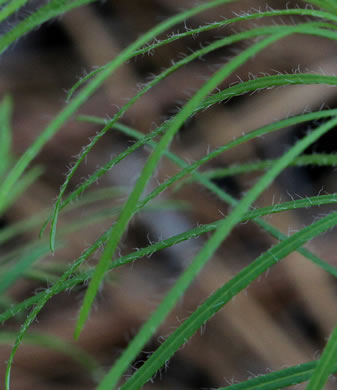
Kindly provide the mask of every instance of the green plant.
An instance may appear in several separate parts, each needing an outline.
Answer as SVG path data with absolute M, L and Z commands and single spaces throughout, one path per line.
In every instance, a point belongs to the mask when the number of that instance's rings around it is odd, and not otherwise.
M 35 168 L 25 173 L 30 164 L 47 142 L 90 97 L 116 69 L 132 58 L 144 54 L 182 38 L 244 21 L 291 15 L 310 17 L 309 21 L 293 25 L 268 25 L 249 29 L 220 39 L 183 58 L 154 78 L 108 121 L 94 117 L 80 116 L 79 120 L 104 125 L 102 129 L 83 150 L 68 174 L 52 211 L 40 234 L 50 224 L 49 248 L 54 253 L 62 243 L 62 237 L 66 231 L 57 236 L 58 216 L 100 177 L 141 146 L 149 145 L 152 151 L 132 191 L 121 208 L 112 211 L 118 216 L 116 222 L 77 259 L 59 274 L 32 267 L 50 250 L 44 240 L 35 242 L 28 256 L 23 253 L 13 266 L 8 258 L 3 260 L 0 277 L 2 294 L 15 280 L 30 272 L 35 278 L 48 279 L 53 283 L 46 290 L 4 310 L 0 317 L 3 322 L 31 307 L 18 334 L 8 362 L 5 381 L 6 390 L 10 389 L 10 375 L 15 354 L 31 324 L 52 296 L 89 280 L 89 284 L 81 307 L 75 332 L 75 339 L 79 337 L 101 284 L 108 271 L 129 263 L 143 256 L 208 232 L 214 232 L 200 251 L 110 370 L 99 379 L 98 389 L 105 390 L 115 388 L 126 370 L 150 339 L 195 278 L 237 224 L 245 220 L 253 220 L 280 242 L 264 253 L 225 284 L 201 304 L 198 309 L 173 332 L 134 375 L 122 385 L 121 389 L 137 389 L 142 387 L 200 327 L 236 295 L 262 274 L 293 251 L 297 251 L 336 278 L 337 270 L 302 246 L 311 239 L 335 226 L 337 222 L 337 213 L 331 213 L 289 237 L 285 236 L 263 220 L 262 216 L 303 207 L 336 203 L 336 195 L 325 195 L 283 203 L 262 209 L 250 210 L 259 196 L 288 165 L 312 164 L 336 166 L 336 157 L 318 154 L 307 157 L 300 155 L 312 144 L 337 125 L 337 110 L 329 109 L 300 115 L 281 120 L 241 136 L 211 152 L 199 160 L 189 165 L 168 150 L 170 143 L 185 121 L 193 115 L 229 98 L 250 92 L 282 85 L 301 84 L 325 84 L 337 86 L 337 77 L 315 74 L 281 74 L 263 77 L 243 82 L 213 94 L 223 80 L 254 56 L 274 43 L 286 37 L 297 34 L 313 35 L 337 41 L 337 8 L 334 1 L 306 1 L 321 9 L 307 7 L 251 13 L 186 31 L 152 43 L 157 36 L 179 23 L 198 13 L 231 1 L 227 0 L 210 1 L 170 18 L 143 35 L 108 64 L 94 71 L 79 81 L 68 94 L 68 105 L 51 122 L 26 152 L 15 162 L 10 152 L 11 140 L 10 124 L 12 101 L 6 96 L 2 102 L 0 114 L 1 127 L 0 156 L 3 163 L 0 173 L 3 179 L 0 188 L 0 212 L 4 213 L 17 196 L 42 172 Z M 116 250 L 133 216 L 145 207 L 151 200 L 179 181 L 181 186 L 192 180 L 207 188 L 233 207 L 232 212 L 221 220 L 180 234 L 114 260 Z M 256 39 L 253 44 L 226 63 L 206 81 L 177 114 L 146 136 L 118 122 L 123 114 L 147 92 L 169 75 L 195 59 L 223 47 L 248 39 Z M 242 165 L 218 172 L 199 173 L 197 169 L 222 153 L 257 137 L 280 130 L 288 126 L 325 118 L 324 123 L 308 133 L 277 160 L 260 162 L 255 165 Z M 287 369 L 228 387 L 228 389 L 276 389 L 309 380 L 308 390 L 323 388 L 330 374 L 337 371 L 337 331 L 336 327 L 319 361 Z M 134 144 L 100 168 L 79 187 L 65 197 L 68 186 L 77 169 L 99 140 L 112 128 L 138 140 Z M 14 27 L 0 38 L 0 53 L 25 33 L 47 20 L 73 8 L 91 2 L 87 1 L 51 1 Z M 254 169 L 267 170 L 241 200 L 234 199 L 210 181 L 214 177 L 248 172 Z M 164 155 L 182 169 L 158 186 L 145 197 L 141 196 Z M 0 20 L 4 20 L 28 1 L 1 1 Z M 81 269 L 82 265 L 103 243 L 105 248 L 95 269 Z M 32 225 L 41 223 L 42 215 L 14 228 L 14 234 L 21 229 L 29 229 Z M 13 233 L 9 228 L 0 233 L 6 241 Z M 69 229 L 79 229 L 82 221 Z M 104 190 L 103 197 L 112 195 Z M 97 195 L 87 201 L 97 201 Z

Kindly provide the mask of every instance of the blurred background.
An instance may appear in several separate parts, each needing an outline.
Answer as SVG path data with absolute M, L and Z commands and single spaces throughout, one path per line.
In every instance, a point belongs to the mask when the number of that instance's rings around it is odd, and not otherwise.
M 221 387 L 260 374 L 317 359 L 337 320 L 336 301 L 337 284 L 334 279 L 296 252 L 275 266 L 224 308 L 170 360 L 168 366 L 145 389 L 192 389 Z M 161 21 L 195 4 L 194 0 L 153 0 L 116 2 L 108 0 L 82 7 L 44 25 L 16 43 L 2 56 L 0 64 L 0 94 L 10 93 L 14 99 L 13 130 L 13 153 L 19 157 L 49 122 L 66 104 L 66 93 L 74 83 L 94 68 L 105 64 L 140 35 Z M 109 274 L 99 294 L 92 314 L 76 346 L 81 348 L 104 369 L 108 369 L 207 239 L 202 236 L 137 261 Z M 337 95 L 335 87 L 317 86 L 289 86 L 238 97 L 196 115 L 185 124 L 170 148 L 187 162 L 195 161 L 211 150 L 242 134 L 279 119 L 313 110 L 336 107 Z M 139 214 L 132 222 L 119 253 L 124 254 L 205 223 L 213 222 L 229 212 L 228 206 L 198 184 L 190 183 L 160 196 L 160 203 Z M 244 223 L 235 229 L 197 279 L 157 334 L 135 362 L 128 375 L 208 296 L 241 269 L 274 244 L 275 240 L 254 223 Z M 152 77 L 184 54 L 198 49 L 201 45 L 258 23 L 295 23 L 302 19 L 294 17 L 257 21 L 211 31 L 198 36 L 178 41 L 130 61 L 117 71 L 81 109 L 80 113 L 109 118 Z M 34 163 L 43 168 L 43 173 L 9 210 L 1 221 L 0 230 L 51 208 L 68 170 L 77 155 L 102 126 L 78 121 L 75 116 L 46 146 Z M 177 112 L 184 102 L 219 67 L 252 42 L 243 42 L 219 50 L 179 70 L 150 91 L 123 116 L 122 122 L 145 134 Z M 26 342 L 19 348 L 12 371 L 12 388 L 16 390 L 31 389 L 40 390 L 93 389 L 98 374 L 73 356 Z M 223 83 L 221 89 L 237 82 L 266 74 L 305 72 L 336 74 L 336 44 L 320 38 L 298 35 L 282 40 L 249 61 Z M 88 217 L 117 208 L 123 204 L 151 150 L 145 147 L 132 154 L 95 184 L 93 190 L 112 189 L 112 197 L 66 212 L 60 223 L 61 230 L 74 221 L 84 225 Z M 307 196 L 336 192 L 337 182 L 333 168 L 289 167 L 258 200 L 256 206 L 261 207 Z M 215 168 L 278 157 L 313 124 L 289 128 L 245 144 L 218 157 L 206 168 Z M 82 285 L 69 292 L 58 294 L 46 306 L 30 330 L 56 336 L 70 345 L 75 321 L 86 288 Z M 80 230 L 63 235 L 64 246 L 54 256 L 46 255 L 35 268 L 56 276 L 112 224 L 113 215 Z M 74 189 L 90 174 L 135 141 L 113 129 L 96 146 L 71 181 L 69 191 Z M 265 0 L 235 1 L 203 13 L 174 28 L 175 32 L 231 17 L 236 13 L 253 9 L 267 9 Z M 285 234 L 291 234 L 329 211 L 331 207 L 317 207 L 272 215 L 266 219 Z M 53 281 L 27 275 L 10 289 L 10 301 L 18 302 L 45 288 Z M 259 172 L 213 180 L 215 184 L 239 199 L 257 180 Z M 14 259 L 18 251 L 29 251 L 42 223 L 20 234 L 0 246 L 0 254 Z M 331 231 L 309 243 L 308 248 L 336 267 L 336 231 Z M 331 131 L 305 153 L 336 153 L 336 131 Z M 163 159 L 150 189 L 179 170 L 168 159 Z M 15 23 L 44 2 L 32 1 L 9 23 Z M 3 330 L 16 332 L 25 317 L 19 316 L 5 323 Z M 0 345 L 1 378 L 10 352 L 10 345 Z M 269 1 L 267 5 L 276 8 L 296 6 L 300 1 Z M 100 249 L 89 261 L 92 266 L 102 253 Z M 326 388 L 332 389 L 336 386 L 331 379 Z M 1 26 L 2 32 L 10 28 L 8 23 Z

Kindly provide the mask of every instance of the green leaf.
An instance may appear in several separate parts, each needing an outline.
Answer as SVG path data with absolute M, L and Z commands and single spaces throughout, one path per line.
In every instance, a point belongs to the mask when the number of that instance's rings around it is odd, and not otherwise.
M 5 96 L 0 106 L 0 158 L 1 162 L 0 167 L 0 179 L 5 175 L 6 171 L 10 165 L 11 161 L 11 134 L 10 123 L 12 112 L 13 107 L 12 106 L 12 101 L 9 96 Z M 0 188 L 1 190 L 1 183 Z
M 27 17 L 6 33 L 0 37 L 0 55 L 14 42 L 25 34 L 43 23 L 68 11 L 75 8 L 94 1 L 96 0 L 51 0 L 45 5 L 34 11 L 31 15 Z M 15 0 L 8 6 L 10 11 L 13 12 L 12 7 L 12 3 L 15 11 L 20 5 L 21 7 L 20 3 L 25 3 L 28 1 L 22 1 L 22 2 Z M 14 4 L 18 3 L 17 6 Z
M 316 367 L 307 387 L 306 386 L 306 390 L 314 390 L 323 389 L 327 381 L 329 376 L 333 370 L 337 362 L 337 325 L 331 335 L 326 346 L 323 351 L 321 358 L 319 360 L 317 367 Z
M 7 18 L 28 2 L 28 0 L 12 0 L 9 4 L 5 5 L 0 11 L 0 23 L 7 19 Z
M 309 380 L 314 370 L 317 366 L 317 361 L 307 363 L 291 367 L 278 371 L 270 373 L 264 375 L 260 375 L 256 377 L 240 383 L 234 384 L 217 390 L 277 390 L 286 387 L 298 384 Z M 333 372 L 337 372 L 337 367 L 334 367 Z
M 6 211 L 10 206 L 14 204 L 17 200 L 27 189 L 29 187 L 39 178 L 44 171 L 43 167 L 37 166 L 35 166 L 29 170 L 18 180 L 12 189 L 11 194 L 11 196 L 6 199 L 3 204 L 3 207 L 2 212 Z M 0 187 L 0 192 L 1 190 L 1 185 Z
M 34 249 L 30 251 L 18 261 L 17 261 L 5 272 L 0 275 L 0 295 L 3 293 L 23 275 L 27 269 L 28 269 L 43 256 L 49 253 L 48 246 L 44 245 L 46 246 L 41 246 Z
M 65 341 L 53 335 L 39 332 L 31 332 L 26 334 L 23 343 L 50 349 L 61 353 L 71 358 L 82 366 L 91 373 L 91 375 L 96 381 L 103 373 L 103 371 L 96 359 L 94 358 L 83 349 L 68 341 Z M 11 344 L 17 336 L 17 332 L 0 331 L 0 344 Z

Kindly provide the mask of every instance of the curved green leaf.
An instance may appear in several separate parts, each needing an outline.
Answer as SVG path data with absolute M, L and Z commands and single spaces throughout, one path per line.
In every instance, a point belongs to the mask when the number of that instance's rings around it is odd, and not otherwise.
M 322 355 L 317 365 L 306 389 L 307 390 L 313 390 L 322 389 L 327 382 L 328 378 L 336 364 L 337 360 L 337 325 L 331 335 L 326 346 L 323 351 Z

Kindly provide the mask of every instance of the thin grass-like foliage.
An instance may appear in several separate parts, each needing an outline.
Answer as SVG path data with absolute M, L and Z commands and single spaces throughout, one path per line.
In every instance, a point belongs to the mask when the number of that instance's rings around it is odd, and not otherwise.
M 175 34 L 157 41 L 157 36 L 201 12 L 236 0 L 217 0 L 207 2 L 173 16 L 142 35 L 105 66 L 94 70 L 72 87 L 67 96 L 68 104 L 47 126 L 21 157 L 16 162 L 11 151 L 11 122 L 13 102 L 7 95 L 0 104 L 0 210 L 1 216 L 12 204 L 42 173 L 41 167 L 29 167 L 47 142 L 56 134 L 112 73 L 129 60 L 181 39 L 225 26 L 260 19 L 287 16 L 311 17 L 296 25 L 276 24 L 250 28 L 216 40 L 176 62 L 153 78 L 109 120 L 83 114 L 78 120 L 94 123 L 103 127 L 83 150 L 67 175 L 52 210 L 41 214 L 0 231 L 0 243 L 5 243 L 17 235 L 42 225 L 41 235 L 50 222 L 50 238 L 28 244 L 0 258 L 0 293 L 4 296 L 0 303 L 6 308 L 0 315 L 0 323 L 24 315 L 21 328 L 16 333 L 0 332 L 0 343 L 15 340 L 7 364 L 4 389 L 10 390 L 11 373 L 16 352 L 22 342 L 38 344 L 67 354 L 91 371 L 97 380 L 97 390 L 111 390 L 120 385 L 122 390 L 142 388 L 193 335 L 225 305 L 261 275 L 294 251 L 299 253 L 332 276 L 337 277 L 337 269 L 302 246 L 337 225 L 337 212 L 332 212 L 287 237 L 261 217 L 302 208 L 337 204 L 336 194 L 325 194 L 272 205 L 258 209 L 253 208 L 255 201 L 287 167 L 311 165 L 337 167 L 337 156 L 320 153 L 303 155 L 304 151 L 337 126 L 337 109 L 329 109 L 288 117 L 249 132 L 215 149 L 190 165 L 169 150 L 170 144 L 185 122 L 194 115 L 200 115 L 210 107 L 241 95 L 282 86 L 315 84 L 337 86 L 337 76 L 311 73 L 265 75 L 218 90 L 219 86 L 241 66 L 258 54 L 284 38 L 290 39 L 294 34 L 304 34 L 337 41 L 337 5 L 331 0 L 306 2 L 321 9 L 303 8 L 248 13 Z M 92 357 L 61 341 L 28 331 L 40 312 L 53 296 L 88 283 L 75 328 L 74 339 L 78 338 L 89 316 L 98 291 L 108 271 L 121 267 L 141 258 L 199 236 L 206 237 L 206 233 L 212 233 L 197 254 L 106 374 Z M 123 382 L 123 376 L 200 272 L 237 225 L 251 219 L 279 242 L 263 253 L 205 300 L 159 347 L 130 378 Z M 193 181 L 211 192 L 218 198 L 232 207 L 230 213 L 218 221 L 197 227 L 152 244 L 117 258 L 116 249 L 120 245 L 132 218 L 138 213 L 156 207 L 152 201 L 168 190 L 176 190 Z M 146 135 L 121 123 L 122 116 L 149 91 L 170 75 L 198 58 L 227 46 L 247 40 L 252 41 L 250 45 L 220 67 L 185 103 L 178 113 Z M 99 202 L 112 196 L 111 191 L 85 193 L 96 181 L 145 144 L 151 148 L 151 152 L 132 190 L 121 206 L 102 210 L 61 230 L 58 225 L 61 214 L 81 206 Z M 323 389 L 330 375 L 337 371 L 337 326 L 331 336 L 319 360 L 274 372 L 225 388 L 231 390 L 258 390 L 277 389 L 308 381 L 307 390 Z M 219 170 L 204 170 L 206 165 L 220 155 L 258 137 L 280 131 L 288 127 L 315 121 L 322 121 L 277 159 L 235 165 Z M 114 223 L 75 260 L 59 272 L 39 268 L 39 261 L 51 250 L 57 258 L 57 248 L 67 244 L 67 234 L 108 218 Z M 110 131 L 120 132 L 135 140 L 133 144 L 99 168 L 73 191 L 66 195 L 69 185 L 77 170 L 96 145 Z M 7 31 L 0 39 L 0 53 L 25 34 L 50 19 L 94 0 L 53 0 L 40 7 Z M 241 199 L 236 199 L 214 184 L 213 179 L 262 171 L 258 180 Z M 7 291 L 23 277 L 49 282 L 48 288 L 21 302 L 12 304 Z M 167 158 L 181 169 L 147 194 L 143 195 L 161 160 Z M 24 0 L 0 1 L 0 22 L 5 21 L 28 2 Z M 83 267 L 93 254 L 104 245 L 104 250 L 96 266 Z M 166 207 L 164 202 L 157 207 Z
M 3 178 L 7 169 L 9 168 L 11 161 L 11 133 L 10 124 L 12 109 L 12 102 L 10 97 L 6 96 L 3 100 L 0 109 L 0 122 L 1 126 L 0 139 L 0 156 L 2 163 L 0 167 L 0 178 Z

